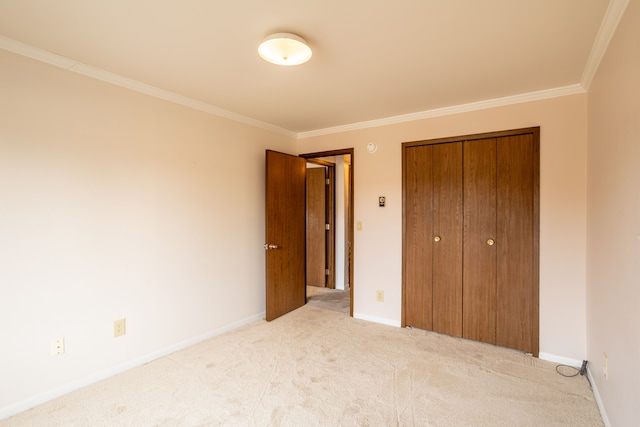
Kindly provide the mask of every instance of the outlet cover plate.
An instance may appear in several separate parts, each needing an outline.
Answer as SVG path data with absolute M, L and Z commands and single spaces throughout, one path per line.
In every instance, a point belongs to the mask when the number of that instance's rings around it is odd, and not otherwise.
M 114 322 L 114 337 L 118 337 L 126 334 L 126 319 L 120 319 L 115 321 Z
M 51 351 L 53 356 L 64 354 L 65 350 L 64 342 L 64 338 L 59 338 L 53 341 L 52 342 L 52 346 Z

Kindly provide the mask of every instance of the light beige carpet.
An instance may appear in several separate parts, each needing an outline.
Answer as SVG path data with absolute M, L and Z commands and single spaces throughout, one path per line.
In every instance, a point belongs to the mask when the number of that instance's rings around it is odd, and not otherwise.
M 419 330 L 395 328 L 352 318 L 345 314 L 308 305 L 271 322 L 259 321 L 82 389 L 0 422 L 1 426 L 357 426 L 601 426 L 602 421 L 586 379 L 581 376 L 566 379 L 555 372 L 554 365 L 513 351 Z
M 331 289 L 312 286 L 307 286 L 307 303 L 316 307 L 323 308 L 348 314 L 350 311 L 350 290 L 345 290 Z

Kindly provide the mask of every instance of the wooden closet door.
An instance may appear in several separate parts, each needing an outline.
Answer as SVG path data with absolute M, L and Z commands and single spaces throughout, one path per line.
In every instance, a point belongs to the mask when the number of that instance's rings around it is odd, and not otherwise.
M 405 157 L 405 323 L 410 326 L 462 337 L 462 142 L 408 147 Z
M 538 355 L 539 339 L 539 127 L 476 135 L 403 143 L 403 287 L 403 324 L 453 335 L 512 348 Z
M 462 142 L 433 145 L 432 167 L 433 173 L 433 248 L 433 260 L 432 264 L 433 278 L 433 331 L 455 336 L 462 336 L 462 202 L 463 193 L 462 188 L 463 181 L 462 164 Z
M 405 324 L 417 328 L 431 330 L 433 325 L 432 254 L 433 222 L 433 204 L 432 157 L 433 153 L 431 144 L 406 148 L 404 160 L 404 204 L 405 208 L 404 217 L 404 261 L 403 265 L 404 285 L 404 314 Z
M 537 268 L 536 260 L 538 251 L 534 244 L 535 215 L 534 190 L 535 174 L 534 165 L 539 162 L 532 133 L 499 138 L 497 144 L 497 269 L 497 309 L 496 344 L 502 346 L 537 354 L 537 320 L 538 294 L 536 274 Z
M 497 255 L 496 246 L 500 244 L 496 237 L 496 138 L 464 142 L 463 166 L 464 182 L 464 213 L 463 218 L 464 226 L 463 257 L 463 337 L 492 344 L 496 344 L 496 314 L 497 306 L 496 299 Z

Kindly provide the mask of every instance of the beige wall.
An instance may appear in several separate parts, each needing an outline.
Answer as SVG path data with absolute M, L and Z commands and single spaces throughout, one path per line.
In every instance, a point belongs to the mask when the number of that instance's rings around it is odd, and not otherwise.
M 0 285 L 0 310 L 3 349 L 0 366 L 0 417 L 119 369 L 123 369 L 188 341 L 258 316 L 264 311 L 264 148 L 295 152 L 295 140 L 152 98 L 21 57 L 0 50 Z M 67 350 L 63 356 L 51 357 L 50 341 L 64 336 Z M 127 319 L 127 335 L 112 339 L 113 320 Z
M 591 372 L 611 425 L 616 426 L 638 425 L 640 418 L 640 374 L 637 368 L 640 361 L 640 52 L 638 45 L 640 38 L 640 3 L 631 1 L 626 11 L 589 90 L 588 103 L 588 164 L 587 305 L 588 357 L 591 362 Z M 603 375 L 604 352 L 608 357 L 608 380 Z
M 556 360 L 572 359 L 580 361 L 586 357 L 585 268 L 586 242 L 586 95 L 582 94 L 411 122 L 308 138 L 299 141 L 299 153 L 354 147 L 355 195 L 355 221 L 362 221 L 363 231 L 355 231 L 354 314 L 358 317 L 399 325 L 401 318 L 401 243 L 402 237 L 401 142 L 536 126 L 541 127 L 540 308 L 540 356 Z M 366 144 L 371 141 L 379 146 L 374 154 L 367 153 Z M 385 290 L 385 302 L 376 302 L 376 290 Z M 387 207 L 378 207 L 378 196 L 386 196 Z

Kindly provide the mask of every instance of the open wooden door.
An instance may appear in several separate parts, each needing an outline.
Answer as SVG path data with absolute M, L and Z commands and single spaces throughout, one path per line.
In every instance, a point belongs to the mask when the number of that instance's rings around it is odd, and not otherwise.
M 265 243 L 266 263 L 266 320 L 269 321 L 296 309 L 305 304 L 306 293 L 305 280 L 305 231 L 306 225 L 305 202 L 305 186 L 306 162 L 304 158 L 268 150 L 266 150 L 266 239 Z
M 327 196 L 326 167 L 307 167 L 306 194 L 306 286 L 326 287 L 328 274 L 327 267 L 327 232 L 326 223 L 328 225 L 326 201 Z

